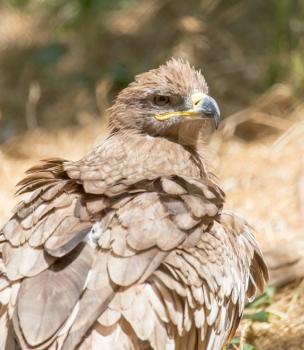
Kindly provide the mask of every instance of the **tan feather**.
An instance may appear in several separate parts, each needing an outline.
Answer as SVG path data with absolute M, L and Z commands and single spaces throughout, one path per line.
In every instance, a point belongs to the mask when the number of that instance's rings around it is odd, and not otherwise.
M 40 248 L 34 248 L 30 247 L 27 243 L 19 247 L 13 247 L 8 243 L 6 243 L 3 248 L 3 259 L 5 264 L 7 277 L 13 281 L 25 276 L 33 276 L 43 271 L 49 267 L 55 260 L 47 254 Z
M 194 218 L 189 212 L 185 212 L 177 215 L 173 218 L 174 221 L 179 228 L 183 230 L 189 230 L 195 227 L 200 221 Z
M 183 195 L 182 197 L 187 206 L 191 212 L 194 216 L 199 218 L 208 215 L 206 216 L 214 217 L 217 213 L 219 209 L 217 205 L 205 200 L 201 197 L 197 195 Z
M 164 191 L 168 194 L 175 195 L 181 195 L 187 193 L 185 189 L 175 181 L 168 178 L 162 178 L 161 181 L 162 187 Z
M 181 296 L 185 297 L 186 295 L 186 286 L 181 284 L 182 283 L 178 281 L 168 274 L 162 271 L 163 270 L 158 270 L 153 273 L 153 276 L 155 276 L 165 285 L 170 289 L 173 291 L 175 291 Z
M 86 245 L 78 247 L 64 259 L 58 260 L 50 270 L 46 270 L 34 277 L 26 279 L 22 284 L 19 294 L 17 307 L 18 319 L 26 342 L 31 346 L 35 346 L 46 341 L 54 334 L 68 317 L 81 294 L 87 275 L 92 264 L 92 255 L 91 248 Z M 34 299 L 31 297 L 35 295 Z
M 98 321 L 101 325 L 106 326 L 111 326 L 118 322 L 121 316 L 121 312 L 107 308 L 107 309 L 98 319 Z
M 146 286 L 141 285 L 133 288 L 133 293 L 137 294 L 136 295 L 136 302 L 129 308 L 125 310 L 122 310 L 122 314 L 132 327 L 138 337 L 142 340 L 147 340 L 153 331 L 154 312 L 147 298 L 147 296 L 144 290 Z
M 37 247 L 45 243 L 45 242 L 53 233 L 61 223 L 63 220 L 64 222 L 66 215 L 67 217 L 69 212 L 65 209 L 60 209 L 53 213 L 50 213 L 43 221 L 34 228 L 31 235 L 29 239 L 29 244 L 33 247 Z
M 18 233 L 19 224 L 17 219 L 15 218 L 13 218 L 9 220 L 3 228 L 2 231 L 6 239 L 10 241 L 11 240 L 13 239 L 14 235 Z
M 268 278 L 267 268 L 249 227 L 244 221 L 230 213 L 223 212 L 224 194 L 217 184 L 215 176 L 208 171 L 205 159 L 205 149 L 198 140 L 199 135 L 206 130 L 200 120 L 185 119 L 181 124 L 178 118 L 160 122 L 150 117 L 150 99 L 156 88 L 161 93 L 189 96 L 195 91 L 208 92 L 204 78 L 188 64 L 180 60 L 171 60 L 166 65 L 137 77 L 135 82 L 119 95 L 115 104 L 110 110 L 110 136 L 81 160 L 74 162 L 55 158 L 44 161 L 29 170 L 19 185 L 18 193 L 23 195 L 11 218 L 0 234 L 0 275 L 0 300 L 7 304 L 1 309 L 0 330 L 10 342 L 14 334 L 7 335 L 12 328 L 22 349 L 43 349 L 70 350 L 74 349 L 137 350 L 151 349 L 158 350 L 219 350 L 234 333 L 238 325 L 247 298 L 253 298 L 258 289 L 263 290 Z M 132 113 L 128 110 L 132 100 Z
M 135 282 L 139 280 L 140 278 L 148 268 L 151 263 L 156 255 L 158 251 L 156 248 L 141 252 L 136 255 L 129 257 L 120 257 L 112 255 L 109 257 L 108 264 L 108 269 L 111 280 L 115 283 L 121 286 L 128 286 Z
M 150 283 L 146 285 L 146 289 L 149 297 L 148 299 L 151 305 L 155 311 L 159 319 L 164 322 L 167 323 L 169 322 L 168 314 L 166 308 L 158 291 L 157 286 L 153 285 L 153 280 L 151 285 Z
M 117 225 L 114 226 L 110 232 L 111 236 L 112 244 L 111 246 L 114 253 L 115 254 L 119 256 L 126 257 L 135 255 L 137 252 L 137 250 L 133 249 L 128 245 L 127 240 L 127 236 L 128 232 L 127 229 L 126 229 L 121 226 L 117 224 Z
M 87 235 L 91 228 L 91 224 L 86 222 L 79 222 L 79 220 L 71 216 L 62 221 L 48 240 L 46 241 L 45 246 L 46 251 L 51 255 L 55 257 L 61 257 L 67 254 L 77 246 L 81 242 L 82 242 Z
M 100 212 L 108 207 L 108 201 L 103 197 L 97 197 L 99 198 L 95 198 L 86 202 L 86 206 L 88 210 L 91 214 L 94 214 Z
M 66 186 L 66 181 L 61 181 L 56 184 L 56 185 L 51 187 L 46 190 L 41 194 L 41 198 L 45 201 L 51 201 L 56 195 L 61 194 L 61 196 L 64 195 L 64 193 L 62 193 L 63 188 Z M 65 194 L 65 196 L 66 199 L 67 194 Z
M 79 311 L 78 312 L 77 317 L 71 328 L 62 348 L 64 350 L 68 350 L 76 348 L 81 342 L 84 338 L 87 332 L 100 315 L 102 314 L 113 297 L 114 293 L 112 286 L 108 285 L 104 285 L 102 289 L 98 290 L 86 290 L 83 295 L 80 301 Z

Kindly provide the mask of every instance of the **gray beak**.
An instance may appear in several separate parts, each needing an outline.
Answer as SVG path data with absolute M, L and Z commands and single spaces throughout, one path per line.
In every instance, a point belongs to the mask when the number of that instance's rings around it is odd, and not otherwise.
M 218 128 L 220 121 L 220 111 L 218 105 L 214 99 L 204 93 L 200 92 L 195 92 L 191 97 L 192 108 L 182 111 L 177 111 L 169 112 L 157 115 L 155 117 L 157 120 L 162 121 L 167 120 L 173 117 L 181 117 L 199 119 L 213 118 L 215 122 L 215 127 Z
M 216 130 L 218 128 L 220 121 L 220 111 L 217 102 L 211 97 L 207 95 L 205 95 L 200 105 L 196 107 L 197 111 L 199 111 L 207 117 L 210 118 L 214 118 Z

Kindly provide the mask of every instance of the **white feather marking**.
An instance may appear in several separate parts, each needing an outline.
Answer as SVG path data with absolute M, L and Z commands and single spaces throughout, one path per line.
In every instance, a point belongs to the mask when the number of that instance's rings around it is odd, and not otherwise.
M 98 245 L 98 242 L 104 232 L 104 231 L 101 226 L 100 222 L 95 222 L 95 223 L 84 239 L 84 241 L 88 243 L 92 248 L 96 249 Z
M 84 284 L 83 289 L 84 291 L 86 289 L 88 284 L 93 272 L 92 270 L 92 269 L 88 271 L 90 272 L 88 272 L 86 280 Z
M 74 322 L 79 311 L 79 307 L 80 305 L 79 301 L 78 301 L 72 311 L 72 312 L 69 317 L 60 331 L 59 331 L 57 336 L 60 337 L 61 335 L 65 335 L 69 330 Z
M 118 342 L 121 331 L 121 328 L 119 327 L 117 327 L 115 331 L 115 335 L 114 342 L 116 345 Z

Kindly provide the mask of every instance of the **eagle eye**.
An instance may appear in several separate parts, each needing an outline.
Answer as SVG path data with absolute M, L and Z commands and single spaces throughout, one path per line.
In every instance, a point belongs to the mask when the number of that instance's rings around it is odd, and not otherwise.
M 158 106 L 164 106 L 168 104 L 169 104 L 170 100 L 169 96 L 161 95 L 156 95 L 153 100 L 154 104 Z

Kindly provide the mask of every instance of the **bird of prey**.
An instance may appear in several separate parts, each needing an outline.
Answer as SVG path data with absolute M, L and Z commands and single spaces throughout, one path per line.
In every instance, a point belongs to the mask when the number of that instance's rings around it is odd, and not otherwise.
M 78 162 L 55 158 L 46 160 L 28 170 L 26 177 L 19 184 L 18 194 L 23 196 L 0 235 L 1 252 L 0 259 L 0 349 L 59 349 L 138 350 L 143 349 L 166 350 L 219 350 L 231 339 L 241 319 L 245 303 L 253 299 L 258 291 L 262 292 L 268 279 L 267 269 L 251 229 L 245 221 L 224 209 L 224 195 L 215 176 L 210 171 L 206 160 L 207 152 L 201 140 L 219 123 L 220 113 L 217 103 L 208 94 L 208 87 L 201 73 L 181 59 L 171 59 L 164 65 L 135 77 L 134 81 L 120 93 L 109 111 L 109 137 Z

